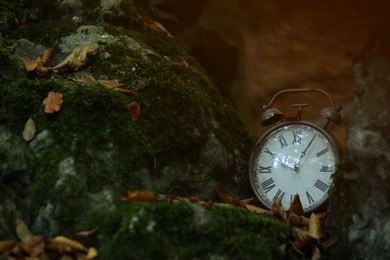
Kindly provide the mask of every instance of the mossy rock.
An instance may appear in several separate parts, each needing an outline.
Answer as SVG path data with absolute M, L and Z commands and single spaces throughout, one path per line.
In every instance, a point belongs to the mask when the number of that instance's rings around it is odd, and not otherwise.
M 289 238 L 291 234 L 290 227 L 277 220 L 266 217 L 260 217 L 246 210 L 229 206 L 210 206 L 205 208 L 196 204 L 186 203 L 176 203 L 162 202 L 158 203 L 139 202 L 135 203 L 126 203 L 117 210 L 105 216 L 101 223 L 105 223 L 105 228 L 100 230 L 98 236 L 102 258 L 107 259 L 281 259 L 286 258 Z
M 240 254 L 240 248 L 249 253 L 253 245 L 253 251 L 265 256 L 279 252 L 276 248 L 267 249 L 265 245 L 278 244 L 284 237 L 271 230 L 282 230 L 281 224 L 268 219 L 261 219 L 237 209 L 210 209 L 205 213 L 214 225 L 206 223 L 204 229 L 190 223 L 202 210 L 193 205 L 139 204 L 122 205 L 119 198 L 129 190 L 144 189 L 160 194 L 170 194 L 182 196 L 201 196 L 207 199 L 215 199 L 215 187 L 222 186 L 235 196 L 245 197 L 251 195 L 247 174 L 247 163 L 254 141 L 243 126 L 229 103 L 220 96 L 212 81 L 198 64 L 175 39 L 160 31 L 151 29 L 140 17 L 150 14 L 141 1 L 111 1 L 118 4 L 107 7 L 104 1 L 81 1 L 84 9 L 76 15 L 81 19 L 74 19 L 70 7 L 64 11 L 56 1 L 21 1 L 28 6 L 0 1 L 4 15 L 0 23 L 2 34 L 0 40 L 0 164 L 0 200 L 11 204 L 1 208 L 0 239 L 14 238 L 14 220 L 21 217 L 32 229 L 35 234 L 74 236 L 76 232 L 98 226 L 102 229 L 98 239 L 103 255 L 128 255 L 127 249 L 112 249 L 135 239 L 134 235 L 125 233 L 125 226 L 143 209 L 149 215 L 161 215 L 168 221 L 174 221 L 170 227 L 164 225 L 155 238 L 144 235 L 136 242 L 157 247 L 162 236 L 172 237 L 172 244 L 183 248 L 182 257 L 234 257 Z M 64 59 L 74 47 L 85 44 L 99 44 L 99 49 L 79 71 L 61 71 L 47 79 L 38 79 L 26 74 L 16 56 L 30 41 L 29 54 L 39 56 L 42 48 L 54 47 L 54 56 L 48 61 L 47 66 L 54 66 Z M 99 80 L 118 79 L 123 89 L 134 91 L 137 95 L 129 95 L 95 84 L 85 84 L 69 80 L 69 76 L 78 77 L 88 74 Z M 63 94 L 61 110 L 53 114 L 44 113 L 42 102 L 51 90 Z M 35 122 L 37 131 L 31 141 L 24 141 L 22 135 L 25 123 L 30 117 Z M 130 102 L 137 102 L 141 108 L 140 120 L 133 120 L 127 108 Z M 192 239 L 187 234 L 182 242 L 181 225 L 189 226 L 183 231 L 194 232 L 194 241 L 211 240 L 198 245 L 191 245 Z M 28 15 L 26 27 L 17 29 L 13 18 Z M 251 224 L 267 230 L 268 237 L 251 229 Z M 162 256 L 170 257 L 175 250 L 167 245 Z M 183 215 L 183 223 L 175 227 L 174 216 Z M 56 14 L 50 13 L 45 16 L 43 10 L 55 10 Z M 249 244 L 252 238 L 260 241 L 258 245 Z M 222 228 L 222 224 L 233 228 L 229 231 Z M 147 257 L 149 253 L 141 250 L 139 254 Z M 115 236 L 115 244 L 109 241 L 110 236 Z M 221 239 L 217 247 L 211 245 Z M 164 219 L 155 219 L 162 225 Z M 159 254 L 154 248 L 152 254 Z

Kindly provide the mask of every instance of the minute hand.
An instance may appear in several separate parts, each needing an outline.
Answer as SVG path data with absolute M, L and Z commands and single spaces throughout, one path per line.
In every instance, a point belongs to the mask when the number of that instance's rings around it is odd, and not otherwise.
M 316 136 L 314 135 L 306 148 L 302 153 L 300 157 L 301 160 L 305 155 L 308 148 L 309 148 L 313 141 Z

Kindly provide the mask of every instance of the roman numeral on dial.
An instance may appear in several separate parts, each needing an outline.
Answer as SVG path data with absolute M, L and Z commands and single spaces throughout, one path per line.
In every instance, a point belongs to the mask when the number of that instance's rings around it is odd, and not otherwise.
M 271 178 L 268 179 L 262 183 L 261 184 L 262 187 L 265 193 L 267 193 L 271 190 L 276 186 L 273 179 Z
M 302 132 L 300 131 L 293 131 L 293 140 L 292 144 L 296 144 L 295 143 L 301 144 L 301 136 Z
M 318 158 L 319 157 L 321 156 L 330 150 L 329 149 L 329 148 L 326 148 L 316 154 Z
M 283 199 L 283 198 L 285 194 L 286 193 L 281 191 L 283 190 L 278 189 L 278 190 L 275 195 L 273 199 L 275 200 L 277 198 Z
M 268 154 L 271 155 L 274 159 L 276 155 L 276 154 L 270 151 L 269 148 L 265 148 L 267 149 L 263 152 Z
M 321 172 L 333 172 L 334 170 L 334 166 L 321 166 L 320 171 Z
M 327 188 L 328 190 L 329 185 L 318 179 L 314 185 L 317 188 L 324 192 L 326 192 Z
M 262 173 L 271 173 L 271 166 L 265 167 L 264 167 L 260 165 L 259 166 L 259 171 L 257 172 Z
M 279 143 L 280 141 L 281 148 L 283 148 L 287 146 L 287 143 L 283 135 L 279 135 L 278 138 Z
M 314 199 L 313 199 L 308 191 L 306 191 L 306 195 L 309 203 L 310 204 L 314 203 Z

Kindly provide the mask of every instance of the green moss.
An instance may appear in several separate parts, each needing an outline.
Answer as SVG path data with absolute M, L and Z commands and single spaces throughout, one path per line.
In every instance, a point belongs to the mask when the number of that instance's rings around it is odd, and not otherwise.
M 289 227 L 275 220 L 265 217 L 261 217 L 242 209 L 230 207 L 212 207 L 205 209 L 199 206 L 185 203 L 174 204 L 168 203 L 132 203 L 123 205 L 116 213 L 103 220 L 105 228 L 99 232 L 100 249 L 99 253 L 102 258 L 129 259 L 209 259 L 213 257 L 218 257 L 224 259 L 280 259 L 284 257 L 287 238 L 290 232 Z

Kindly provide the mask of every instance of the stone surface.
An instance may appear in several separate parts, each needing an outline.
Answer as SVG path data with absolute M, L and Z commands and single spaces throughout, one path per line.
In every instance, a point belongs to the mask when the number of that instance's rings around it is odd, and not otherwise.
M 151 20 L 144 20 L 138 11 L 145 17 L 148 11 L 137 7 L 130 1 L 104 1 L 104 8 L 99 9 L 98 2 L 90 2 L 87 9 L 87 1 L 62 1 L 60 6 L 54 2 L 34 1 L 32 10 L 37 18 L 29 21 L 27 28 L 16 29 L 12 23 L 0 23 L 1 31 L 8 33 L 7 38 L 0 38 L 0 66 L 3 72 L 0 76 L 0 200 L 4 202 L 0 209 L 0 239 L 15 238 L 14 225 L 16 219 L 21 218 L 31 227 L 34 233 L 50 235 L 62 234 L 72 236 L 78 231 L 88 229 L 96 216 L 120 210 L 120 196 L 130 190 L 143 188 L 162 195 L 201 196 L 209 200 L 216 197 L 215 188 L 222 185 L 234 195 L 247 197 L 250 193 L 245 162 L 249 156 L 253 142 L 234 111 L 219 94 L 204 71 L 176 40 L 168 37 L 162 31 L 150 28 Z M 45 49 L 54 46 L 53 55 L 44 66 L 55 66 L 75 49 L 83 45 L 99 45 L 97 52 L 88 56 L 87 62 L 75 72 L 69 69 L 57 72 L 47 79 L 37 79 L 31 72 L 27 75 L 16 54 L 32 62 L 42 55 Z M 133 92 L 127 94 L 95 84 L 84 84 L 76 82 L 71 78 L 92 75 L 95 79 L 118 80 L 121 88 Z M 60 111 L 54 114 L 44 114 L 42 102 L 50 91 L 63 93 L 63 102 Z M 34 120 L 37 131 L 31 141 L 24 141 L 22 135 L 24 124 L 30 117 Z M 130 102 L 137 102 L 141 108 L 141 117 L 139 121 L 133 120 L 127 108 Z M 107 7 L 113 15 L 121 14 L 120 23 L 107 21 L 105 16 L 97 15 Z M 20 8 L 16 2 L 3 11 L 8 11 L 6 18 L 14 17 Z M 43 10 L 55 10 L 56 14 L 43 15 Z M 184 60 L 189 66 L 179 66 Z M 2 8 L 8 1 L 0 1 Z
M 341 239 L 339 246 L 333 249 L 333 257 L 345 257 L 357 259 L 386 259 L 390 257 L 390 239 L 388 235 L 390 211 L 390 190 L 388 189 L 390 160 L 389 146 L 390 142 L 389 132 L 390 126 L 390 109 L 386 105 L 390 97 L 389 83 L 390 61 L 390 40 L 383 29 L 389 25 L 386 21 L 372 28 L 372 35 L 370 41 L 356 59 L 353 69 L 354 77 L 355 96 L 351 109 L 355 112 L 350 115 L 350 121 L 347 134 L 348 138 L 345 149 L 346 165 L 343 171 L 336 179 L 336 188 L 333 193 L 330 208 L 329 226 L 333 232 L 338 233 Z

